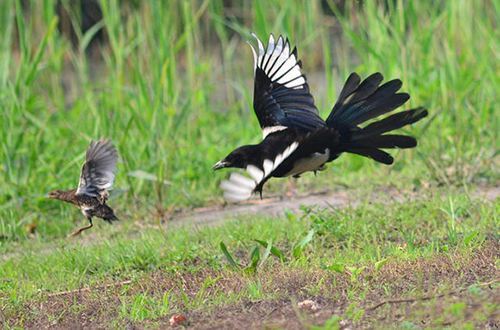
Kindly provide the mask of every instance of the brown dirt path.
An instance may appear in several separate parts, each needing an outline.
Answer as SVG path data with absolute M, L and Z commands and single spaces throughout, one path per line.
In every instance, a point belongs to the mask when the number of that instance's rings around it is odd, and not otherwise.
M 183 211 L 173 215 L 170 219 L 172 223 L 181 224 L 191 223 L 195 225 L 205 225 L 216 224 L 228 219 L 244 215 L 263 215 L 271 217 L 277 217 L 282 215 L 287 211 L 296 211 L 305 206 L 331 207 L 336 208 L 354 207 L 364 202 L 377 203 L 398 203 L 408 200 L 418 200 L 422 194 L 426 196 L 425 191 L 404 191 L 393 188 L 378 188 L 373 190 L 369 193 L 353 190 L 335 191 L 337 192 L 326 191 L 303 196 L 287 197 L 279 198 L 277 197 L 260 200 L 251 200 L 245 203 L 233 204 L 222 206 L 221 205 L 198 208 L 188 211 Z M 500 186 L 493 187 L 478 187 L 474 190 L 470 192 L 471 197 L 484 200 L 493 201 L 500 197 Z

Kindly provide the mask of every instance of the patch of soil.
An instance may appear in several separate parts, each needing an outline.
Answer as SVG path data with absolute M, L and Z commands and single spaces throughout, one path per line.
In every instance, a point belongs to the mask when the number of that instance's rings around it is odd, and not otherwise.
M 133 328 L 141 328 L 154 326 L 169 327 L 169 318 L 175 313 L 186 315 L 189 327 L 197 329 L 219 329 L 279 327 L 290 329 L 298 329 L 314 324 L 322 324 L 336 314 L 342 327 L 369 328 L 383 324 L 390 325 L 398 324 L 404 321 L 419 322 L 418 326 L 434 326 L 457 325 L 469 321 L 476 325 L 498 324 L 498 308 L 500 293 L 498 288 L 499 274 L 494 262 L 500 257 L 500 241 L 489 241 L 471 254 L 455 253 L 410 261 L 389 261 L 380 269 L 368 268 L 354 281 L 348 272 L 340 273 L 317 269 L 313 270 L 289 267 L 278 263 L 267 265 L 256 277 L 229 270 L 203 270 L 193 273 L 181 273 L 157 271 L 132 282 L 113 283 L 100 287 L 56 294 L 43 294 L 38 301 L 27 304 L 15 319 L 10 320 L 9 325 L 19 325 L 29 328 L 107 328 L 114 326 Z M 129 303 L 138 294 L 158 299 L 169 291 L 171 304 L 168 313 L 144 322 L 132 322 L 123 310 L 122 302 Z M 301 310 L 297 304 L 306 299 L 314 301 L 320 308 L 315 311 Z M 258 283 L 261 298 L 250 299 L 247 290 L 250 284 Z M 389 303 L 376 307 L 381 301 L 408 297 L 414 300 L 398 303 Z M 472 284 L 491 282 L 473 290 L 468 288 Z M 247 292 L 243 299 L 237 298 L 240 292 Z M 193 301 L 199 301 L 194 310 L 191 306 Z M 461 309 L 456 316 L 453 309 Z M 228 297 L 226 301 L 221 301 L 220 297 Z

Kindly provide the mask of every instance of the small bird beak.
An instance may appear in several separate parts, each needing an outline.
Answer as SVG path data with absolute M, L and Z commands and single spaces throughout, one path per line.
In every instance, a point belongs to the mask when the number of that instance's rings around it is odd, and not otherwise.
M 49 192 L 44 196 L 43 197 L 51 199 L 56 199 L 57 196 L 56 195 L 54 191 L 51 191 Z
M 223 161 L 220 161 L 215 164 L 214 164 L 212 168 L 214 171 L 225 167 L 229 164 L 228 163 Z

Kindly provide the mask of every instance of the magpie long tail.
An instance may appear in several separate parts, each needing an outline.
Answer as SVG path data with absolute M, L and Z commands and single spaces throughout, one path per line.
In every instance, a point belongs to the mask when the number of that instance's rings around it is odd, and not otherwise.
M 400 148 L 414 148 L 417 144 L 415 137 L 397 134 L 384 134 L 414 123 L 427 116 L 428 112 L 423 108 L 417 108 L 396 113 L 378 121 L 373 122 L 363 127 L 359 125 L 384 114 L 390 113 L 407 101 L 410 96 L 405 93 L 397 93 L 403 84 L 398 78 L 380 85 L 384 77 L 379 73 L 375 73 L 362 81 L 356 73 L 352 73 L 347 80 L 333 109 L 326 121 L 328 126 L 338 129 L 341 134 L 342 151 L 348 152 L 371 158 L 378 162 L 386 164 L 393 164 L 393 157 L 381 149 Z

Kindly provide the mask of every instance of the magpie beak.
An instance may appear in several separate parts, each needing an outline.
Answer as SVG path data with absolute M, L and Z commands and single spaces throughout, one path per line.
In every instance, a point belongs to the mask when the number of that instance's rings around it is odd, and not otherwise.
M 217 163 L 213 165 L 212 169 L 215 171 L 216 170 L 227 167 L 229 165 L 228 162 L 222 161 L 218 161 Z

